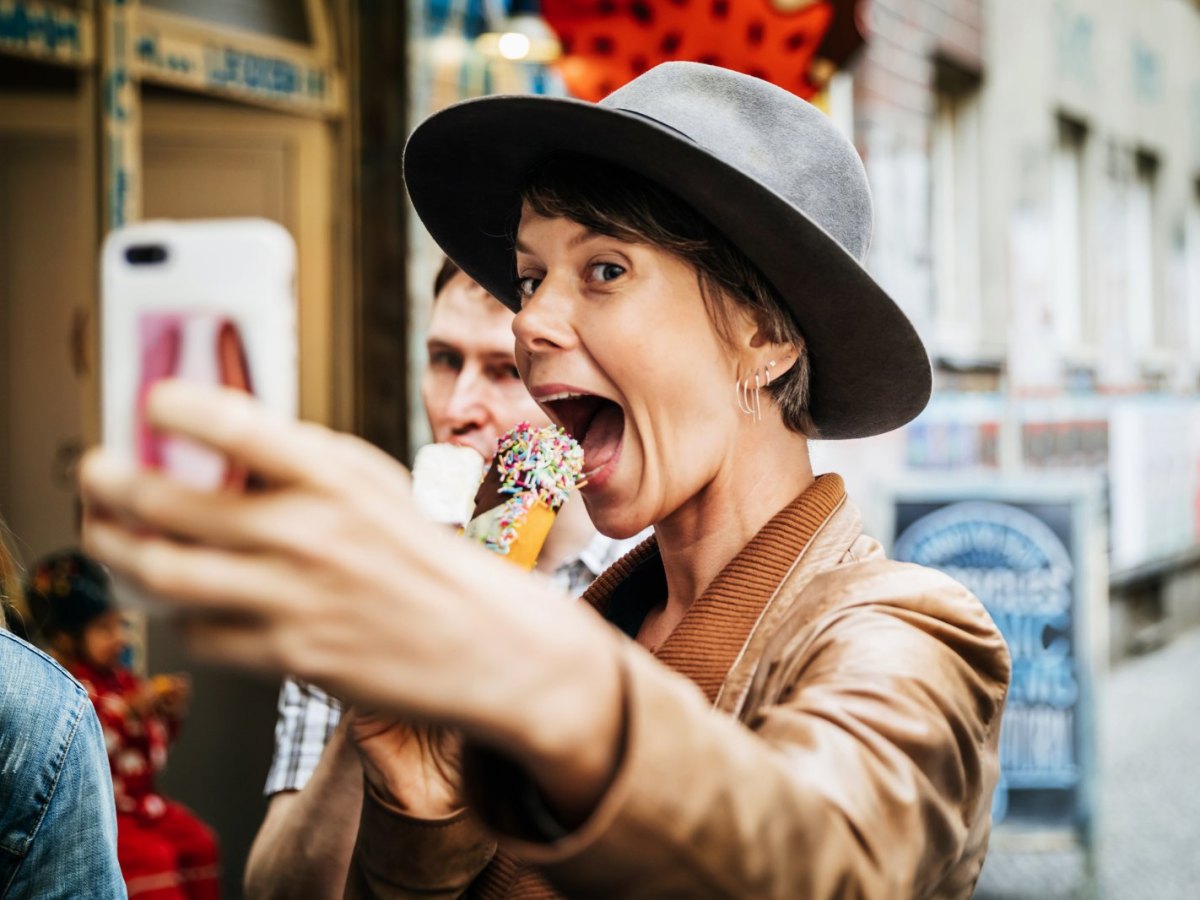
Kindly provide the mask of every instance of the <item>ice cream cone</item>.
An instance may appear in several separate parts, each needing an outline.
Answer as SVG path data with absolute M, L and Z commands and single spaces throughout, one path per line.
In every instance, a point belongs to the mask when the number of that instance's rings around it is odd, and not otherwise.
M 583 454 L 577 443 L 558 428 L 550 426 L 537 431 L 524 422 L 500 440 L 497 454 L 476 495 L 475 514 L 463 530 L 468 538 L 482 544 L 525 570 L 533 569 L 558 513 L 580 476 Z

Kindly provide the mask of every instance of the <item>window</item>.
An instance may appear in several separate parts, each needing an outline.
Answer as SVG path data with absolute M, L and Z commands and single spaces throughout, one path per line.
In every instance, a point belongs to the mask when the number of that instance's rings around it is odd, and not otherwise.
M 935 311 L 934 332 L 939 357 L 962 358 L 977 355 L 980 339 L 982 291 L 981 283 L 980 148 L 979 77 L 947 61 L 935 59 L 936 115 L 934 123 L 931 191 L 934 256 Z
M 1085 322 L 1088 318 L 1085 307 L 1084 265 L 1085 261 L 1084 192 L 1084 161 L 1086 130 L 1082 124 L 1059 116 L 1052 174 L 1052 209 L 1051 213 L 1053 254 L 1051 272 L 1053 295 L 1054 326 L 1059 348 L 1069 358 L 1077 355 L 1085 343 Z
M 854 143 L 854 86 L 852 73 L 847 70 L 841 70 L 834 73 L 830 79 L 827 90 L 828 113 L 836 126 L 850 141 Z
M 1158 286 L 1156 274 L 1155 210 L 1158 161 L 1153 155 L 1140 151 L 1134 154 L 1134 172 L 1128 187 L 1126 214 L 1128 258 L 1128 281 L 1126 321 L 1133 350 L 1143 362 L 1158 348 L 1163 331 L 1162 310 L 1157 296 Z
M 1190 374 L 1193 378 L 1200 373 L 1200 177 L 1194 184 L 1187 215 L 1185 237 L 1185 316 L 1188 357 L 1198 369 Z

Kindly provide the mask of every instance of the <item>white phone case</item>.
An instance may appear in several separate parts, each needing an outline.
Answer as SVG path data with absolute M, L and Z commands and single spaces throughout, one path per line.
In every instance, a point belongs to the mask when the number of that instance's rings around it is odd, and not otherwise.
M 294 292 L 296 253 L 290 234 L 282 227 L 265 219 L 157 221 L 136 224 L 114 231 L 105 242 L 102 265 L 103 440 L 107 446 L 137 458 L 139 396 L 157 374 L 219 382 L 215 359 L 204 359 L 204 338 L 222 322 L 234 323 L 243 345 L 253 394 L 271 409 L 292 417 L 296 414 L 298 389 L 296 304 Z M 178 326 L 180 355 L 175 367 L 159 373 L 147 371 L 147 356 L 153 354 L 143 341 L 149 328 L 173 322 Z M 131 263 L 130 254 L 153 252 L 158 247 L 165 256 L 160 262 Z
M 215 490 L 235 478 L 223 458 L 194 444 L 158 435 L 146 427 L 140 412 L 149 387 L 164 376 L 245 387 L 272 411 L 294 418 L 298 405 L 298 350 L 295 287 L 296 249 L 290 234 L 277 223 L 256 219 L 152 221 L 121 228 L 108 236 L 102 252 L 102 429 L 104 445 L 135 461 L 160 468 L 196 487 Z

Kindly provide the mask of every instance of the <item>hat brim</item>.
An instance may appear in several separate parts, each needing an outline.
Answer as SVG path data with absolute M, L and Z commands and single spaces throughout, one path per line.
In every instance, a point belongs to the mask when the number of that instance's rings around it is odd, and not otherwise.
M 643 115 L 571 99 L 533 96 L 491 96 L 463 102 L 432 115 L 413 132 L 404 154 L 405 181 L 416 211 L 438 245 L 471 277 L 513 311 L 519 308 L 511 230 L 520 212 L 520 190 L 534 166 L 555 153 L 578 153 L 618 164 L 669 189 L 707 219 L 754 262 L 783 298 L 806 340 L 811 365 L 810 413 L 822 439 L 861 438 L 893 430 L 914 418 L 928 403 L 932 381 L 928 356 L 917 333 L 901 309 L 845 249 L 791 203 L 678 132 Z

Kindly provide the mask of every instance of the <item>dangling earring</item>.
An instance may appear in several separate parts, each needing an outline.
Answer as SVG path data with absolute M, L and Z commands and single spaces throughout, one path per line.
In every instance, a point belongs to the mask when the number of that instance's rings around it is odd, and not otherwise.
M 754 410 L 749 404 L 749 376 L 742 378 L 739 373 L 735 380 L 735 397 L 738 408 L 743 413 L 752 416 L 754 415 Z
M 769 388 L 772 380 L 770 369 L 776 365 L 776 360 L 771 360 L 767 366 L 753 369 L 745 378 L 738 376 L 735 381 L 735 398 L 739 410 L 758 422 L 762 421 L 762 413 L 761 392 L 764 386 Z
M 769 395 L 769 390 L 772 379 L 771 370 L 776 364 L 776 360 L 770 360 L 767 367 L 764 367 L 763 371 L 765 386 L 768 390 L 768 397 Z M 759 409 L 759 418 L 761 421 L 761 406 Z

